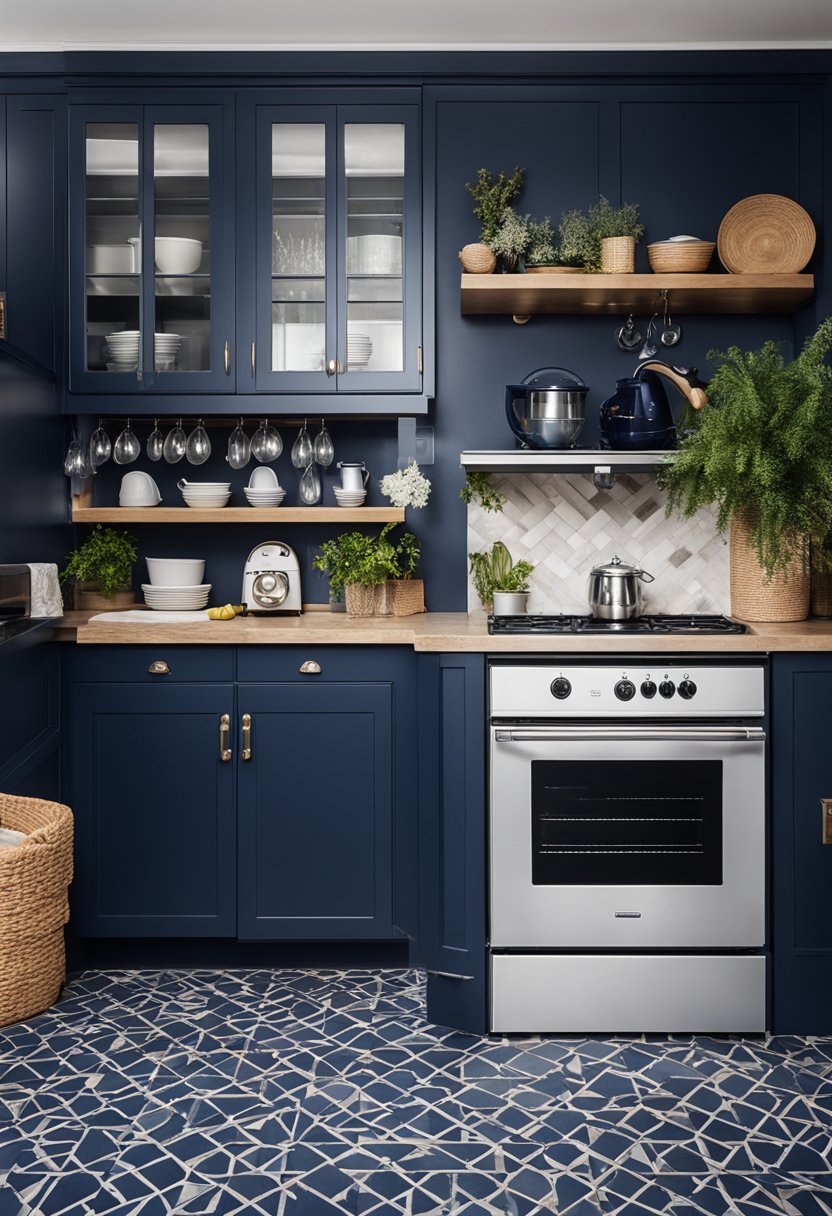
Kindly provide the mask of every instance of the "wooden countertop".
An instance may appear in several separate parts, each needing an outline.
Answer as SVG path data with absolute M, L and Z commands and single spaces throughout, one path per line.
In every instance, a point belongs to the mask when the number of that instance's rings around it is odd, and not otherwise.
M 604 653 L 693 653 L 832 652 L 832 620 L 816 619 L 790 624 L 749 623 L 747 634 L 686 636 L 626 635 L 489 636 L 484 613 L 427 613 L 413 617 L 351 618 L 342 612 L 310 611 L 299 617 L 248 617 L 227 621 L 207 621 L 203 624 L 105 622 L 89 624 L 90 613 L 68 612 L 56 628 L 56 639 L 84 644 L 210 645 L 337 644 L 410 646 L 421 652 L 473 652 L 531 654 Z

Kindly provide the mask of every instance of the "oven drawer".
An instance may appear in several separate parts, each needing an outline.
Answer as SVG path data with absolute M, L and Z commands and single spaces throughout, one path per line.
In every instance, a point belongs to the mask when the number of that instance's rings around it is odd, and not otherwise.
M 766 958 L 761 955 L 494 955 L 491 959 L 491 1031 L 507 1033 L 723 1033 L 762 1032 L 766 1027 Z

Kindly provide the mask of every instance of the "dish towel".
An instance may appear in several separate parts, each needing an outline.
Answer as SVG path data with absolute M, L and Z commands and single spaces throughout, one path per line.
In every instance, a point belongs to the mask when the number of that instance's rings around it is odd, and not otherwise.
M 50 563 L 27 563 L 30 571 L 31 597 L 30 615 L 34 618 L 63 617 L 64 609 L 59 582 L 57 565 Z

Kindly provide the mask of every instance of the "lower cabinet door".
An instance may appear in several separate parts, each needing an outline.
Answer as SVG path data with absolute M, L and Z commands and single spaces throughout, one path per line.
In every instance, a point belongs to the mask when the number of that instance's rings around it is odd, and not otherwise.
M 238 937 L 245 939 L 379 939 L 392 937 L 392 690 L 389 684 L 340 683 L 239 685 L 238 712 L 250 718 L 250 759 L 241 746 L 238 770 L 239 889 Z
M 233 714 L 233 685 L 200 685 L 76 684 L 72 691 L 72 805 L 76 827 L 76 874 L 70 897 L 72 922 L 78 935 L 91 937 L 234 936 L 236 932 L 236 845 L 233 760 L 221 758 L 221 718 Z

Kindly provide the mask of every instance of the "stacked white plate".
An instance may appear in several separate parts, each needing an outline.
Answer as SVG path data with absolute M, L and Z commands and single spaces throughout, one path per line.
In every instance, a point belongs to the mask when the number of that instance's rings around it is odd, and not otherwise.
M 273 507 L 280 506 L 285 496 L 285 492 L 282 488 L 265 490 L 251 489 L 246 485 L 244 492 L 249 505 L 253 507 Z
M 348 333 L 348 366 L 354 368 L 366 368 L 372 356 L 373 348 L 372 341 L 368 335 L 353 333 Z
M 207 607 L 212 584 L 203 584 L 196 586 L 160 586 L 153 584 L 143 584 L 142 588 L 146 604 L 153 609 L 167 611 L 194 611 Z
M 138 364 L 140 335 L 139 331 L 118 331 L 105 336 L 108 355 L 108 370 L 125 371 L 134 370 Z
M 257 466 L 252 472 L 248 485 L 243 489 L 248 502 L 253 507 L 275 507 L 281 505 L 286 491 L 280 487 L 275 470 L 267 465 Z
M 226 482 L 188 482 L 183 480 L 178 484 L 184 499 L 189 507 L 200 509 L 212 509 L 226 506 L 231 496 L 231 484 Z
M 180 335 L 172 333 L 156 333 L 154 337 L 155 359 L 158 370 L 173 370 L 181 345 L 182 340 Z
M 346 490 L 337 486 L 333 486 L 333 491 L 338 505 L 342 507 L 355 507 L 363 505 L 366 498 L 367 490 Z

